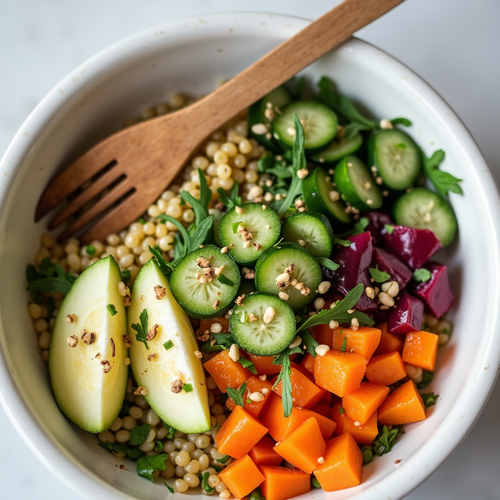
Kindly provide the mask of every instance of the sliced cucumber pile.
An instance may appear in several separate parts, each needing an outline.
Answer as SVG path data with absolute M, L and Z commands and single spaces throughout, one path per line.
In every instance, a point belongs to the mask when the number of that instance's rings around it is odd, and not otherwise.
M 281 231 L 281 222 L 276 212 L 265 205 L 254 203 L 247 203 L 237 207 L 233 207 L 221 220 L 219 224 L 219 235 L 222 245 L 228 247 L 228 253 L 234 260 L 240 264 L 251 264 L 255 262 L 262 253 L 265 250 L 277 242 Z
M 321 267 L 310 253 L 302 249 L 299 244 L 284 243 L 277 247 L 270 248 L 263 253 L 257 262 L 255 269 L 255 284 L 258 291 L 272 294 L 278 296 L 283 300 L 295 311 L 300 310 L 315 299 L 317 295 L 317 288 L 322 278 Z
M 328 220 L 324 215 L 312 212 L 304 212 L 302 213 L 297 213 L 288 218 L 283 225 L 282 230 L 283 239 L 287 242 L 291 242 L 298 243 L 306 250 L 316 257 L 330 257 L 333 247 L 333 231 Z
M 252 354 L 262 356 L 269 356 L 278 354 L 289 346 L 295 335 L 296 325 L 294 312 L 286 303 L 274 295 L 265 293 L 257 293 L 243 299 L 242 304 L 235 306 L 230 319 L 230 329 L 232 334 L 240 347 Z
M 342 199 L 362 212 L 379 209 L 382 205 L 383 201 L 382 195 L 374 179 L 366 165 L 356 156 L 349 155 L 342 159 L 336 167 L 334 173 L 334 180 L 337 188 L 341 195 Z
M 334 140 L 327 148 L 316 154 L 311 156 L 311 161 L 327 166 L 328 165 L 334 165 L 345 156 L 353 154 L 360 149 L 363 142 L 363 137 L 359 133 L 349 139 Z
M 213 245 L 207 245 L 197 250 L 193 251 L 179 262 L 172 273 L 170 281 L 170 288 L 175 298 L 179 303 L 193 318 L 212 318 L 221 316 L 229 309 L 237 294 L 240 284 L 240 273 L 236 264 L 226 253 L 222 253 L 220 248 Z
M 443 246 L 449 245 L 453 240 L 458 227 L 456 216 L 450 204 L 443 198 L 434 192 L 424 188 L 416 188 L 400 197 L 396 202 L 393 209 L 395 222 L 400 225 L 422 229 L 428 229 L 434 232 L 435 236 L 439 239 Z
M 371 166 L 375 166 L 385 185 L 391 189 L 400 190 L 404 190 L 412 186 L 419 176 L 421 169 L 421 162 L 420 153 L 416 144 L 408 135 L 400 130 L 394 129 L 392 130 L 382 130 L 372 136 L 368 144 L 368 161 Z

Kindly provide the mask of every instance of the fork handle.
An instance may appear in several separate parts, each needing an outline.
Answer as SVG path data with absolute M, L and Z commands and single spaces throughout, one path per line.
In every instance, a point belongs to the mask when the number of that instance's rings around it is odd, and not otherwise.
M 190 107 L 196 118 L 195 122 L 188 119 L 189 133 L 203 140 L 207 131 L 217 129 L 238 113 L 243 110 L 278 86 L 286 81 L 330 50 L 336 47 L 349 38 L 355 32 L 400 4 L 404 0 L 347 0 L 328 12 L 291 38 L 284 42 L 219 88 Z

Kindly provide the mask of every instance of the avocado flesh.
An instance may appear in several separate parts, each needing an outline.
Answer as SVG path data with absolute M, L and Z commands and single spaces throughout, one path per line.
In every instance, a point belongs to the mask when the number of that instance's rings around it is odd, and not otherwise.
M 151 260 L 141 270 L 135 281 L 132 293 L 132 303 L 128 310 L 128 331 L 132 344 L 130 349 L 131 367 L 138 386 L 146 388 L 147 392 L 144 396 L 156 413 L 164 422 L 185 433 L 197 433 L 209 431 L 211 426 L 206 383 L 202 361 L 194 354 L 198 347 L 190 319 L 171 294 L 167 278 L 163 275 L 155 261 Z M 136 332 L 130 325 L 141 323 L 139 316 L 145 308 L 148 313 L 148 328 L 152 329 L 154 325 L 158 325 L 156 337 L 148 342 L 148 350 L 143 342 L 136 340 Z M 191 384 L 193 390 L 189 393 L 182 389 L 179 393 L 172 392 L 172 383 L 179 379 L 185 384 Z M 155 288 L 158 284 L 164 288 L 165 295 L 160 300 L 156 298 Z M 166 350 L 163 344 L 170 340 L 174 346 Z
M 93 433 L 104 431 L 110 427 L 118 415 L 122 406 L 126 389 L 128 374 L 128 367 L 125 363 L 127 349 L 122 338 L 127 332 L 124 298 L 118 293 L 118 284 L 121 280 L 120 269 L 113 256 L 98 261 L 84 271 L 77 279 L 61 305 L 53 330 L 49 356 L 49 370 L 52 389 L 57 403 L 64 414 L 78 426 Z M 84 331 L 95 334 L 95 341 L 87 344 L 81 339 Z M 71 347 L 67 339 L 74 335 L 78 340 L 76 347 Z M 114 305 L 117 312 L 113 317 L 108 310 L 108 304 Z M 68 315 L 74 315 L 74 322 L 68 323 L 66 319 Z

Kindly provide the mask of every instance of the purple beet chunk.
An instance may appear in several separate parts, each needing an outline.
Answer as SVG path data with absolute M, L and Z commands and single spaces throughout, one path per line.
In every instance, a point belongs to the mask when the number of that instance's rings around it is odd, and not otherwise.
M 385 227 L 386 224 L 392 225 L 393 221 L 389 215 L 381 212 L 375 211 L 371 211 L 366 214 L 362 216 L 369 219 L 369 223 L 366 229 L 371 234 L 373 243 L 375 246 L 379 246 L 383 244 L 384 239 Z
M 407 292 L 403 292 L 395 308 L 390 313 L 387 322 L 387 332 L 395 334 L 406 334 L 415 331 L 420 331 L 422 326 L 424 309 L 424 305 L 422 301 L 414 297 Z
M 348 247 L 341 247 L 334 253 L 332 258 L 340 266 L 336 271 L 325 273 L 328 279 L 332 280 L 332 290 L 344 296 L 358 284 L 362 283 L 365 288 L 372 285 L 370 279 L 368 270 L 371 264 L 373 250 L 371 237 L 369 232 L 365 232 L 360 234 L 348 237 L 352 244 Z M 363 312 L 374 311 L 377 309 L 377 302 L 363 293 L 355 308 Z
M 395 255 L 401 260 L 409 265 L 410 268 L 414 270 L 422 267 L 431 257 L 436 252 L 443 247 L 432 231 L 425 229 L 410 228 L 405 226 L 394 225 L 392 233 L 386 233 L 384 237 L 384 245 L 386 250 Z
M 428 282 L 413 282 L 411 286 L 412 293 L 422 300 L 435 318 L 439 318 L 450 309 L 455 299 L 453 294 L 450 288 L 447 270 L 446 266 L 438 263 L 430 263 L 425 267 L 433 274 Z
M 372 267 L 377 267 L 380 271 L 388 273 L 390 276 L 390 280 L 396 281 L 401 289 L 405 288 L 412 277 L 412 271 L 394 255 L 381 248 L 373 248 L 373 258 Z

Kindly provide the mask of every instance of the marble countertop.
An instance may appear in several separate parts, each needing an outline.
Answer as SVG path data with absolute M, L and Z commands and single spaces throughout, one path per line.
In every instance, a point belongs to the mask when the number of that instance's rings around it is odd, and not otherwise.
M 316 18 L 340 1 L 260 0 L 234 2 L 230 0 L 191 0 L 185 3 L 162 0 L 87 0 L 83 2 L 56 0 L 0 0 L 0 155 L 4 152 L 9 142 L 26 117 L 49 90 L 71 70 L 101 49 L 130 34 L 154 25 L 202 13 L 233 11 L 261 11 Z M 474 136 L 498 182 L 500 178 L 499 122 L 500 110 L 500 66 L 497 61 L 500 50 L 500 2 L 494 0 L 407 0 L 403 5 L 358 33 L 360 37 L 382 48 L 412 68 L 436 89 L 459 115 Z M 480 418 L 468 436 L 452 456 L 435 474 L 408 496 L 408 500 L 435 498 L 442 500 L 478 499 L 483 500 L 499 498 L 500 485 L 500 435 L 497 424 L 500 413 L 500 384 L 497 385 Z M 0 428 L 2 432 L 0 460 L 0 499 L 5 500 L 25 500 L 35 498 L 39 500 L 79 500 L 79 495 L 66 487 L 47 471 L 17 434 L 4 412 L 0 407 Z

